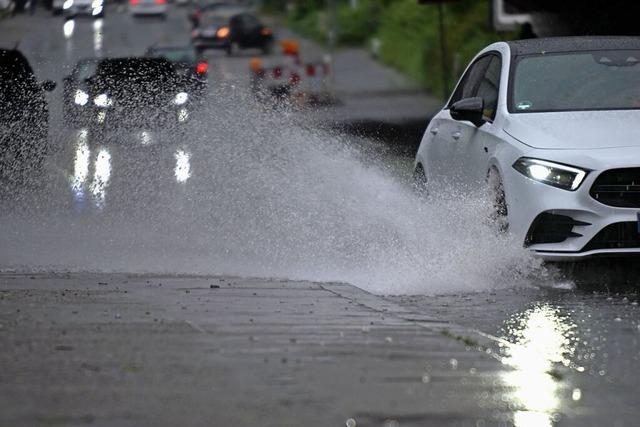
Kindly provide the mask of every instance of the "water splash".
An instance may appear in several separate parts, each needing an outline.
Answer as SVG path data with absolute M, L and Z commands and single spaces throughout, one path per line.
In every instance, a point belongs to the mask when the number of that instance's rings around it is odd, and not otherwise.
M 26 270 L 64 270 L 247 275 L 323 281 L 346 281 L 376 293 L 394 294 L 473 290 L 513 285 L 540 271 L 540 264 L 508 236 L 498 236 L 486 222 L 490 207 L 483 197 L 444 191 L 426 201 L 418 197 L 394 169 L 362 148 L 365 141 L 322 130 L 288 111 L 271 112 L 247 102 L 244 94 L 229 90 L 214 96 L 231 102 L 218 102 L 190 122 L 187 132 L 162 136 L 152 144 L 140 144 L 140 137 L 121 132 L 112 140 L 74 141 L 73 133 L 65 133 L 70 140 L 58 141 L 64 148 L 50 163 L 46 188 L 30 199 L 28 214 L 16 208 L 4 208 L 0 213 L 3 226 L 0 236 L 0 268 Z M 78 185 L 72 159 L 79 149 L 83 159 L 96 158 L 81 175 L 100 180 L 98 200 L 78 208 L 72 192 Z M 109 159 L 108 186 L 104 184 L 105 160 Z M 189 152 L 188 170 L 181 162 Z

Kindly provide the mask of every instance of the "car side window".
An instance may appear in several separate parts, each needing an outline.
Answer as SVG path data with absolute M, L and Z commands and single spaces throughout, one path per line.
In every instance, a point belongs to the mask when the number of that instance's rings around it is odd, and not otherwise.
M 484 74 L 492 59 L 493 55 L 488 55 L 480 58 L 473 63 L 467 71 L 455 91 L 447 108 L 448 108 L 456 102 L 462 99 L 476 96 L 478 88 Z
M 476 96 L 481 97 L 484 101 L 484 110 L 483 115 L 491 120 L 495 118 L 497 108 L 502 61 L 498 55 L 490 55 L 491 60 L 484 73 L 478 86 L 478 90 Z

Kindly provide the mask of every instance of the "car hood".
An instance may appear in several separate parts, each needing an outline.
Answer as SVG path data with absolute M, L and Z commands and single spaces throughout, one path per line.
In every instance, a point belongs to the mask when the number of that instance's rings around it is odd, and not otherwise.
M 619 111 L 558 112 L 548 113 L 532 113 L 512 114 L 506 121 L 503 127 L 504 131 L 524 144 L 535 148 L 556 150 L 599 149 L 622 147 L 640 147 L 640 110 L 621 110 Z

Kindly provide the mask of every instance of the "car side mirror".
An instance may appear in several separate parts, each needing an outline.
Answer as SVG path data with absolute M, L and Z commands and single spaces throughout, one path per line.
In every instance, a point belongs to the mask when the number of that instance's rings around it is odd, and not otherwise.
M 471 98 L 464 98 L 454 103 L 450 108 L 451 117 L 455 120 L 462 121 L 469 121 L 477 127 L 482 126 L 486 121 L 483 116 L 484 104 L 484 100 L 479 97 L 473 97 Z
M 55 81 L 49 80 L 43 80 L 45 81 L 41 82 L 41 88 L 46 91 L 49 92 L 53 91 L 56 87 L 57 85 Z

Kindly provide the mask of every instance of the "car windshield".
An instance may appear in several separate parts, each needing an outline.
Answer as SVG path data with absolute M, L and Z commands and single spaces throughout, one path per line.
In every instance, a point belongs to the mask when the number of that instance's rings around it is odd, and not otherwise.
M 164 58 L 172 62 L 196 62 L 196 56 L 193 48 L 189 47 L 180 47 L 178 48 L 157 48 L 149 50 L 149 56 L 156 57 Z
M 552 54 L 527 55 L 517 58 L 511 87 L 510 110 L 517 113 L 531 112 L 634 109 L 640 109 L 640 50 L 616 50 L 614 51 L 588 51 Z
M 168 61 L 160 59 L 150 59 L 132 58 L 130 59 L 120 59 L 103 61 L 98 65 L 97 74 L 99 78 L 106 78 L 111 79 L 115 82 L 121 82 L 133 80 L 138 81 L 143 81 L 158 82 L 175 79 L 175 71 L 172 65 Z

